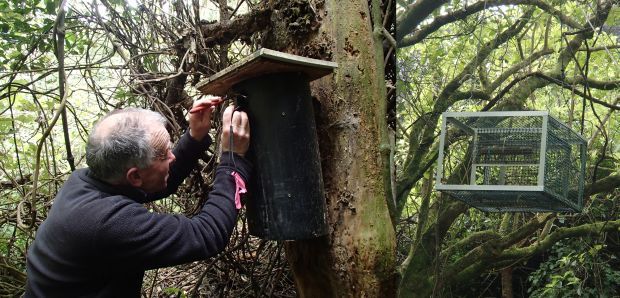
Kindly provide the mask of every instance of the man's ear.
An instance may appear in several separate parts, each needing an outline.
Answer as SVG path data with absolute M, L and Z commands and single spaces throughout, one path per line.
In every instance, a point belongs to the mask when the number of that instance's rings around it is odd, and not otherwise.
M 142 178 L 139 171 L 137 167 L 133 167 L 129 169 L 128 169 L 126 173 L 126 178 L 129 184 L 134 187 L 141 187 L 143 183 Z

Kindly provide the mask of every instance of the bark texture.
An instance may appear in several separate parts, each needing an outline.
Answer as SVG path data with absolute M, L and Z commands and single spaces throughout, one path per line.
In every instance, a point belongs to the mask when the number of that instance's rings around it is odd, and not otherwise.
M 377 117 L 377 113 L 386 112 L 376 108 L 378 103 L 385 100 L 385 86 L 383 82 L 383 66 L 376 63 L 377 48 L 374 43 L 368 2 L 363 0 L 332 1 L 317 4 L 316 15 L 322 24 L 303 49 L 306 56 L 315 56 L 322 53 L 324 59 L 330 58 L 339 64 L 334 74 L 313 83 L 313 94 L 320 103 L 316 112 L 324 181 L 326 191 L 330 231 L 327 236 L 319 239 L 287 243 L 287 255 L 295 274 L 295 279 L 300 297 L 386 297 L 395 296 L 396 285 L 395 272 L 395 233 L 393 229 L 386 200 L 387 196 L 382 174 L 385 164 L 381 154 L 385 117 Z M 300 51 L 292 49 L 288 52 Z

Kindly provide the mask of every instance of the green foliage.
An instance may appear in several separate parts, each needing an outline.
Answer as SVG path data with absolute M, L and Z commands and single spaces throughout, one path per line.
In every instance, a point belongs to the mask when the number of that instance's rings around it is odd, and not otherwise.
M 187 296 L 184 291 L 178 288 L 172 287 L 168 287 L 163 290 L 163 293 L 167 295 L 170 295 L 170 297 L 174 297 L 183 298 L 187 297 Z
M 609 14 L 607 24 L 610 26 L 620 26 L 620 7 L 614 7 Z
M 606 245 L 601 243 L 591 244 L 591 239 L 584 239 L 584 241 L 567 240 L 558 242 L 552 247 L 548 260 L 542 263 L 539 268 L 530 275 L 528 279 L 531 284 L 528 293 L 533 297 L 615 297 L 620 289 L 620 272 L 617 267 L 618 260 L 616 255 L 608 251 Z M 612 266 L 614 262 L 616 266 Z
M 498 232 L 502 221 L 501 214 L 485 213 L 472 209 L 467 210 L 448 197 L 433 194 L 429 216 L 421 220 L 420 207 L 423 182 L 418 172 L 422 168 L 426 170 L 425 177 L 434 177 L 436 166 L 425 167 L 437 151 L 440 122 L 432 118 L 443 112 L 478 111 L 492 102 L 491 110 L 536 110 L 547 111 L 589 140 L 586 183 L 592 182 L 594 167 L 598 164 L 596 178 L 601 179 L 619 173 L 620 147 L 619 113 L 584 99 L 573 91 L 589 94 L 596 99 L 612 104 L 618 96 L 618 90 L 585 86 L 581 81 L 587 68 L 587 79 L 612 83 L 619 80 L 618 61 L 617 36 L 605 29 L 614 26 L 618 13 L 617 4 L 602 30 L 595 30 L 592 37 L 580 45 L 580 51 L 568 54 L 570 61 L 560 60 L 569 43 L 576 38 L 580 28 L 570 26 L 549 11 L 533 5 L 506 5 L 490 7 L 443 25 L 412 45 L 400 48 L 397 54 L 397 104 L 398 126 L 395 158 L 401 192 L 408 195 L 402 216 L 431 225 L 425 235 L 429 240 L 411 244 L 410 249 L 423 252 L 436 250 L 439 242 L 443 250 L 442 269 L 462 262 L 481 266 L 477 270 L 494 270 L 494 256 L 482 256 L 470 262 L 462 258 Z M 536 271 L 536 286 L 532 286 L 529 294 L 539 297 L 587 296 L 600 288 L 606 279 L 619 292 L 615 272 L 619 266 L 604 245 L 600 249 L 572 248 L 544 263 L 545 271 Z M 586 199 L 586 215 L 561 217 L 562 225 L 575 226 L 602 220 L 617 220 L 617 191 Z M 544 0 L 573 23 L 587 27 L 600 1 L 578 1 Z M 485 1 L 449 1 L 425 19 L 408 37 L 414 37 L 441 16 L 466 9 L 465 5 L 480 4 Z M 519 22 L 521 16 L 532 8 L 534 12 L 522 31 L 488 53 L 481 51 L 502 32 Z M 459 169 L 468 147 L 460 141 L 453 141 L 448 147 L 444 168 Z M 411 257 L 411 267 L 402 272 L 424 272 L 434 277 L 433 267 L 437 260 L 428 261 L 424 252 Z M 502 226 L 507 229 L 498 236 L 504 237 L 523 228 L 535 216 L 531 214 L 516 214 Z M 542 232 L 540 228 L 510 245 L 510 249 L 531 247 Z M 559 84 L 532 77 L 537 72 L 564 79 L 573 88 L 564 88 Z M 431 296 L 421 285 L 409 295 Z M 445 237 L 436 240 L 435 231 L 446 230 Z M 443 220 L 439 228 L 432 226 L 443 213 Z M 402 229 L 410 234 L 417 229 L 407 227 Z M 528 257 L 514 258 L 514 265 Z M 610 296 L 614 288 L 610 285 L 606 290 Z M 441 286 L 447 287 L 450 281 L 442 281 Z M 452 179 L 467 179 L 456 174 Z M 402 4 L 402 11 L 411 9 Z M 449 213 L 459 209 L 457 216 Z M 594 50 L 587 55 L 586 47 Z M 469 238 L 475 232 L 479 238 Z M 609 263 L 589 264 L 596 261 Z M 461 285 L 449 285 L 455 289 Z M 477 243 L 467 242 L 476 239 Z
M 51 48 L 52 42 L 42 42 L 41 37 L 50 32 L 53 26 L 58 2 L 49 0 L 43 1 L 37 0 L 31 1 L 0 1 L 0 71 L 7 70 L 16 70 L 19 61 L 25 57 L 35 44 L 41 52 L 46 52 Z M 41 67 L 45 63 L 41 63 L 30 67 Z M 29 65 L 25 65 L 24 68 L 28 69 Z

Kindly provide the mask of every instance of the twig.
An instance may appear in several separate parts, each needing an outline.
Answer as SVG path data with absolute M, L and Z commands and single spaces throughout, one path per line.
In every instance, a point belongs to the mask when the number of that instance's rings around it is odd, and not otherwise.
M 39 174 L 41 151 L 46 138 L 50 135 L 52 129 L 60 116 L 66 105 L 69 91 L 67 91 L 63 96 L 60 105 L 47 129 L 44 132 L 37 146 L 35 157 L 35 161 L 33 182 L 33 186 L 30 195 L 31 211 L 33 218 L 33 225 L 36 213 L 36 196 Z
M 66 76 L 64 68 L 64 53 L 65 31 L 65 27 L 64 23 L 65 17 L 65 6 L 67 1 L 63 0 L 60 4 L 58 10 L 58 15 L 56 19 L 56 23 L 53 30 L 55 39 L 55 44 L 56 56 L 58 60 L 58 73 L 60 96 L 62 99 L 65 94 Z M 74 158 L 72 154 L 67 119 L 66 111 L 63 106 L 60 110 L 62 122 L 67 158 L 71 171 L 75 171 Z

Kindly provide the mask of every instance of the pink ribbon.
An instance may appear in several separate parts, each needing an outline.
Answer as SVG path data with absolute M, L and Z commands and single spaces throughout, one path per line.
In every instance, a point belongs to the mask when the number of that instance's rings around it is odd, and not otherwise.
M 237 210 L 241 209 L 242 205 L 241 204 L 240 194 L 244 194 L 248 192 L 246 188 L 245 183 L 241 177 L 238 173 L 233 171 L 231 174 L 234 177 L 236 186 L 235 195 L 235 206 Z

